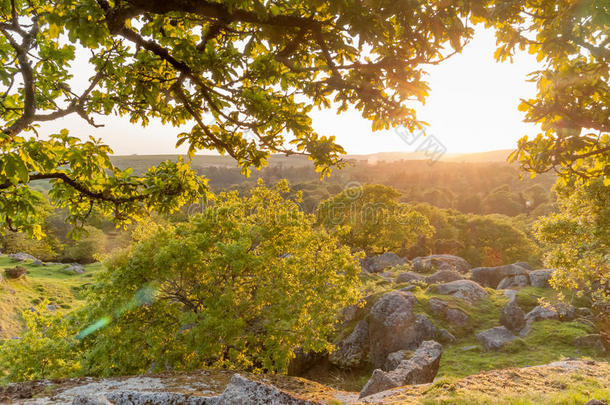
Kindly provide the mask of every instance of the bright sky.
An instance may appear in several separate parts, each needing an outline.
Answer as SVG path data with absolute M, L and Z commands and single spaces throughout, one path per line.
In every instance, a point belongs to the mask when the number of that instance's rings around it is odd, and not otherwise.
M 529 98 L 535 96 L 535 84 L 526 81 L 526 74 L 537 69 L 535 58 L 525 53 L 517 55 L 513 63 L 496 63 L 493 58 L 495 39 L 492 31 L 478 29 L 474 38 L 461 54 L 456 55 L 439 65 L 428 67 L 431 91 L 425 106 L 417 105 L 418 117 L 431 125 L 426 132 L 435 136 L 446 148 L 448 153 L 463 153 L 515 148 L 517 139 L 526 134 L 534 135 L 537 131 L 533 125 L 522 123 L 523 115 L 517 109 L 520 98 Z M 164 126 L 159 122 L 153 122 L 146 128 L 131 124 L 128 119 L 111 116 L 97 119 L 105 127 L 96 129 L 91 127 L 79 118 L 73 116 L 41 126 L 41 134 L 53 133 L 67 127 L 73 135 L 84 137 L 91 135 L 100 138 L 112 148 L 116 154 L 158 154 L 183 153 L 187 147 L 175 148 L 177 128 Z M 414 152 L 417 144 L 407 145 L 392 131 L 372 132 L 370 122 L 361 118 L 357 111 L 351 111 L 338 115 L 333 111 L 313 112 L 314 127 L 320 134 L 337 136 L 337 141 L 351 154 L 366 154 L 380 152 Z

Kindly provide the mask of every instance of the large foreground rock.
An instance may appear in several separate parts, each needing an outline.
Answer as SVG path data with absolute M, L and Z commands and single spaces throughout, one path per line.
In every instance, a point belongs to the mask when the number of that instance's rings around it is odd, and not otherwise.
M 382 367 L 388 355 L 399 350 L 412 350 L 416 348 L 425 340 L 433 338 L 437 331 L 425 315 L 415 315 L 414 310 L 417 300 L 410 292 L 392 291 L 381 297 L 373 306 L 369 315 L 369 356 L 372 364 L 376 367 Z
M 381 272 L 385 269 L 399 265 L 405 264 L 406 260 L 395 254 L 390 252 L 387 252 L 377 256 L 367 257 L 361 260 L 361 266 L 364 271 L 371 273 L 377 273 Z
M 412 357 L 408 360 L 403 360 L 394 370 L 387 372 L 380 369 L 376 369 L 367 383 L 363 388 L 360 394 L 360 398 L 393 388 L 411 384 L 420 384 L 432 382 L 437 373 L 442 353 L 442 346 L 438 343 L 434 341 L 426 341 L 421 344 Z
M 498 326 L 477 334 L 476 339 L 483 345 L 486 350 L 496 350 L 513 341 L 516 337 L 510 330 L 503 326 Z
M 155 392 L 124 390 L 117 390 L 96 395 L 79 395 L 74 398 L 71 405 L 318 405 L 318 402 L 302 399 L 283 391 L 271 385 L 251 380 L 238 374 L 234 374 L 223 393 L 217 396 L 202 396 L 173 392 Z
M 329 358 L 332 363 L 344 368 L 356 367 L 362 364 L 367 360 L 369 344 L 369 325 L 365 320 L 361 320 L 356 326 L 350 335 L 338 343 L 333 351 L 330 355 Z
M 472 269 L 471 279 L 484 287 L 488 287 L 496 289 L 502 280 L 508 277 L 513 277 L 519 275 L 523 275 L 527 276 L 528 270 L 516 264 L 511 264 L 497 267 L 480 267 Z
M 449 295 L 462 299 L 472 304 L 488 296 L 487 293 L 481 286 L 474 282 L 469 280 L 458 280 L 452 282 L 441 284 L 436 287 L 436 291 L 438 294 Z
M 464 274 L 468 273 L 471 268 L 470 264 L 464 259 L 460 257 L 446 254 L 442 254 L 438 255 L 434 255 L 422 257 L 418 257 L 412 260 L 413 270 L 417 272 L 428 273 L 435 269 L 438 270 L 449 270 Z

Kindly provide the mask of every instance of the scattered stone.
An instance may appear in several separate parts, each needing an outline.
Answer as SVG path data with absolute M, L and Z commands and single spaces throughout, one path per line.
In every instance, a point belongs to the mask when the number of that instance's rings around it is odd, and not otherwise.
M 445 329 L 440 329 L 437 333 L 437 339 L 442 343 L 455 343 L 457 339 L 456 338 L 455 336 Z
M 553 269 L 541 269 L 535 270 L 529 272 L 530 281 L 531 285 L 535 287 L 542 288 L 550 288 L 549 280 L 552 278 L 554 271 Z
M 410 359 L 401 361 L 399 365 L 392 371 L 386 372 L 380 369 L 376 369 L 367 383 L 363 388 L 360 394 L 360 398 L 393 388 L 410 384 L 422 384 L 432 382 L 437 373 L 442 353 L 442 347 L 438 342 L 432 341 L 424 341 L 418 348 Z
M 4 273 L 6 278 L 9 279 L 18 279 L 22 277 L 27 273 L 27 269 L 24 267 L 20 266 L 16 266 L 13 268 L 5 269 Z
M 369 314 L 369 337 L 370 349 L 369 356 L 372 363 L 375 367 L 382 367 L 389 354 L 404 349 L 416 349 L 423 340 L 434 337 L 425 335 L 435 333 L 435 329 L 428 319 L 422 315 L 415 316 L 414 309 L 417 301 L 413 294 L 408 292 L 392 291 L 382 296 L 373 306 Z
M 498 326 L 485 331 L 480 333 L 476 335 L 476 339 L 483 345 L 486 350 L 496 350 L 511 342 L 516 339 L 516 338 L 510 330 L 503 326 Z
M 38 267 L 43 266 L 44 266 L 44 263 L 40 260 L 37 259 L 35 260 L 31 263 L 30 262 L 30 266 Z
M 329 358 L 332 363 L 341 367 L 348 368 L 359 366 L 367 360 L 369 341 L 369 326 L 367 322 L 362 319 L 356 326 L 350 335 L 337 344 L 334 351 L 330 354 Z
M 504 326 L 511 331 L 517 333 L 525 327 L 526 323 L 525 319 L 525 315 L 515 299 L 509 301 L 509 302 L 503 309 L 500 316 L 500 324 Z
M 55 311 L 59 309 L 59 306 L 52 304 L 48 304 L 50 305 L 46 305 L 48 306 L 46 307 L 48 311 Z
M 382 272 L 386 268 L 404 264 L 406 263 L 406 260 L 391 252 L 387 252 L 377 256 L 367 257 L 360 261 L 362 269 L 366 272 L 373 273 L 378 273 Z
M 418 257 L 412 260 L 413 269 L 415 272 L 428 273 L 435 269 L 440 270 L 448 270 L 455 271 L 462 274 L 466 274 L 471 268 L 470 264 L 464 259 L 460 257 L 446 254 L 441 254 L 439 255 L 434 255 L 422 257 Z
M 501 280 L 496 289 L 516 289 L 524 287 L 530 284 L 529 278 L 527 274 L 520 274 L 518 275 L 510 276 L 505 278 Z
M 423 281 L 425 277 L 423 275 L 416 273 L 408 271 L 409 272 L 404 272 L 399 274 L 396 279 L 396 283 L 404 283 L 416 281 Z
M 602 341 L 600 334 L 590 334 L 584 336 L 578 337 L 573 341 L 573 345 L 579 347 L 587 347 L 592 348 L 598 351 L 598 352 L 605 353 L 605 348 Z
M 445 317 L 447 321 L 453 325 L 463 328 L 469 325 L 471 320 L 470 316 L 461 310 L 456 308 L 447 308 L 445 312 Z
M 15 261 L 23 262 L 24 261 L 33 261 L 38 260 L 37 258 L 29 254 L 21 252 L 17 252 L 19 253 L 9 254 L 8 256 Z
M 458 280 L 447 283 L 441 284 L 436 287 L 436 292 L 443 295 L 450 295 L 464 300 L 472 304 L 487 296 L 487 294 L 481 286 L 475 282 L 468 280 Z
M 441 283 L 445 283 L 464 279 L 464 277 L 459 273 L 453 270 L 440 270 L 432 275 L 425 278 L 424 281 L 429 284 Z
M 82 274 L 85 273 L 85 268 L 81 265 L 77 263 L 72 263 L 63 269 L 62 271 L 66 273 Z
M 528 275 L 528 270 L 516 264 L 511 264 L 497 267 L 480 267 L 472 269 L 471 279 L 482 286 L 496 289 L 502 280 L 507 277 L 519 275 Z

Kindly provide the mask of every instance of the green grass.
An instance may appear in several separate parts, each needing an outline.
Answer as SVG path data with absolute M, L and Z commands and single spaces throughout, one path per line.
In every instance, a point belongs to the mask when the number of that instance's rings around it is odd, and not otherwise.
M 58 312 L 66 312 L 81 306 L 84 302 L 80 292 L 83 285 L 92 282 L 94 275 L 102 270 L 102 265 L 98 263 L 85 266 L 86 273 L 82 274 L 67 273 L 62 271 L 67 265 L 36 266 L 16 262 L 6 256 L 0 256 L 0 272 L 4 277 L 0 284 L 0 340 L 19 335 L 23 327 L 21 312 L 47 299 L 52 304 L 59 306 Z M 17 265 L 23 266 L 29 271 L 26 276 L 17 280 L 7 279 L 4 275 L 4 270 Z

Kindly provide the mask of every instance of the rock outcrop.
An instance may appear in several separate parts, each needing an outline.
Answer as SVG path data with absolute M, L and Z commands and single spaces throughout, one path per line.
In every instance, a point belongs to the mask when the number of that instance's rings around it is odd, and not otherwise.
M 512 277 L 520 275 L 523 276 L 527 276 L 528 270 L 516 264 L 511 264 L 497 267 L 480 267 L 472 269 L 471 275 L 471 279 L 482 286 L 496 289 L 502 280 L 508 277 Z
M 377 256 L 368 257 L 361 259 L 360 263 L 363 271 L 371 273 L 381 273 L 384 269 L 404 264 L 408 261 L 395 254 L 390 252 L 387 252 Z
M 425 315 L 416 315 L 413 310 L 417 302 L 416 298 L 410 292 L 394 291 L 384 294 L 373 306 L 369 315 L 369 357 L 374 367 L 382 367 L 388 355 L 399 350 L 418 348 L 422 341 L 432 338 L 436 330 Z
M 444 295 L 451 295 L 457 298 L 462 299 L 472 304 L 488 296 L 485 290 L 478 284 L 470 280 L 458 280 L 447 283 L 441 284 L 436 287 L 436 293 Z
M 438 270 L 449 270 L 464 274 L 468 273 L 471 268 L 470 264 L 464 259 L 460 257 L 446 254 L 442 254 L 438 255 L 434 255 L 422 257 L 418 257 L 412 260 L 412 264 L 414 272 L 427 273 L 435 269 Z
M 418 348 L 410 359 L 401 361 L 395 369 L 387 372 L 380 369 L 376 369 L 367 383 L 360 392 L 360 398 L 364 397 L 396 387 L 412 384 L 420 384 L 432 382 L 437 373 L 442 353 L 442 346 L 438 343 L 434 341 L 424 341 Z

